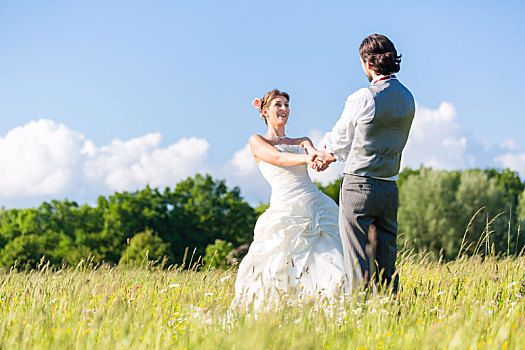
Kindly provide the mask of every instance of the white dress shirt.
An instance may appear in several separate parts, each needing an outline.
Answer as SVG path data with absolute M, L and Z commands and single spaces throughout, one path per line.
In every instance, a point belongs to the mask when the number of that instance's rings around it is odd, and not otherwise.
M 344 109 L 340 118 L 333 127 L 331 132 L 327 132 L 324 139 L 325 143 L 325 148 L 328 153 L 332 153 L 339 162 L 345 162 L 351 149 L 355 131 L 355 128 L 358 123 L 367 122 L 374 118 L 375 112 L 375 103 L 374 98 L 371 92 L 368 88 L 362 88 L 353 93 L 347 98 Z M 371 83 L 371 85 L 381 80 L 391 79 L 395 79 L 395 76 L 389 76 L 379 75 Z M 397 174 L 391 177 L 378 179 L 393 181 L 397 180 L 398 176 Z

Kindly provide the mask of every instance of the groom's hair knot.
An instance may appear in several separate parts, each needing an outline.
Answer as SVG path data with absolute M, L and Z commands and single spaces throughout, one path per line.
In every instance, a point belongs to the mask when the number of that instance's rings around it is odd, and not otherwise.
M 362 60 L 369 63 L 375 72 L 382 75 L 386 75 L 399 72 L 400 69 L 401 55 L 398 55 L 394 45 L 386 36 L 379 34 L 373 34 L 364 39 L 360 46 L 360 55 Z

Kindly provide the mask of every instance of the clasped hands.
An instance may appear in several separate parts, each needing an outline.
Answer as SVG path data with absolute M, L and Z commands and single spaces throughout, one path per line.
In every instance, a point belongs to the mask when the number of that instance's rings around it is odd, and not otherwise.
M 336 159 L 332 154 L 326 152 L 318 151 L 312 154 L 311 153 L 311 158 L 309 162 L 308 163 L 311 168 L 319 172 L 322 171 L 326 170 L 329 166 L 329 164 L 337 160 Z

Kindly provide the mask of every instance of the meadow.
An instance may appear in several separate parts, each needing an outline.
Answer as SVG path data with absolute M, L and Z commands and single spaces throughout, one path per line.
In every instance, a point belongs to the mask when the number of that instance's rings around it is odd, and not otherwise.
M 404 254 L 399 258 L 400 290 L 397 295 L 363 292 L 332 302 L 295 299 L 285 295 L 281 306 L 272 311 L 255 313 L 230 308 L 234 292 L 235 268 L 220 270 L 165 268 L 150 264 L 135 267 L 99 266 L 83 260 L 77 266 L 54 269 L 42 262 L 37 269 L 14 268 L 0 272 L 0 349 L 319 349 L 525 349 L 525 317 L 525 257 L 464 257 L 448 263 L 433 261 L 422 255 Z

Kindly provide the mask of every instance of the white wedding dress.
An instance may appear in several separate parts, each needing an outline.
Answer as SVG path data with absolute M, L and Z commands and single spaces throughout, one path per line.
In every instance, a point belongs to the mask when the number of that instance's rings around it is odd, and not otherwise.
M 259 161 L 259 169 L 272 188 L 269 208 L 262 214 L 255 225 L 253 242 L 240 265 L 235 285 L 235 294 L 234 305 L 252 305 L 257 309 L 283 298 L 305 298 L 332 297 L 341 292 L 347 285 L 344 267 L 343 250 L 338 227 L 338 208 L 335 202 L 319 190 L 309 177 L 306 165 L 290 166 L 278 166 Z M 305 153 L 304 149 L 299 145 L 275 145 L 282 152 Z

